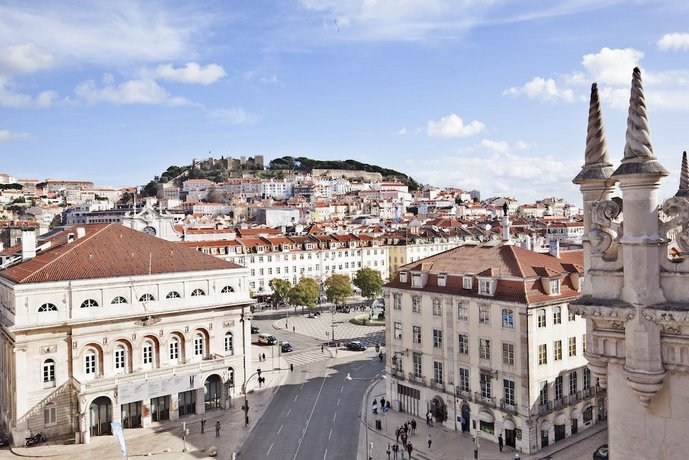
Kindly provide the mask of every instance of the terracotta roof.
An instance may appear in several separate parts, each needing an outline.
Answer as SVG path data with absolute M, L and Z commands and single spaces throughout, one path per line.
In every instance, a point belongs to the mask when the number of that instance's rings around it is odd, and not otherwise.
M 116 224 L 92 224 L 74 226 L 50 238 L 51 248 L 39 254 L 34 258 L 0 271 L 0 277 L 19 284 L 145 275 L 149 273 L 154 274 L 232 269 L 240 266 L 180 245 Z M 77 235 L 76 227 L 85 228 L 85 235 L 68 243 L 68 234 Z

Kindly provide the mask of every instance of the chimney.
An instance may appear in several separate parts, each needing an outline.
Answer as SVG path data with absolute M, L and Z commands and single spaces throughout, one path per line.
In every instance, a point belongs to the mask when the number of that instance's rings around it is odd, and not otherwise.
M 555 239 L 550 241 L 549 254 L 559 259 L 560 257 L 560 247 L 559 240 Z
M 28 261 L 36 256 L 36 237 L 34 229 L 22 229 L 22 262 Z

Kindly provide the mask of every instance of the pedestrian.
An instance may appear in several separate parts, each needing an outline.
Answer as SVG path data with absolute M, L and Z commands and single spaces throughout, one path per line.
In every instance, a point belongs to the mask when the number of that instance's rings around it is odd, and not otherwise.
M 294 333 L 295 331 L 295 326 L 292 327 L 293 331 Z
M 293 372 L 294 370 L 294 365 L 292 364 L 290 364 L 290 371 Z
M 202 418 L 201 421 L 201 433 L 204 433 L 205 429 L 205 424 L 206 422 L 205 418 Z
M 432 412 L 429 410 L 426 415 L 427 421 L 427 425 L 432 427 L 433 425 Z
M 430 449 L 431 447 L 432 442 L 431 435 L 432 434 L 428 434 L 427 437 L 428 448 Z
M 413 450 L 413 446 L 411 442 L 410 441 L 407 445 L 407 450 L 409 455 L 409 459 L 411 459 L 412 452 Z
M 322 345 L 321 348 L 321 352 L 324 353 L 324 345 Z
M 405 432 L 401 435 L 402 441 L 402 445 L 405 446 L 407 445 L 407 440 L 408 438 L 406 432 Z
M 397 428 L 395 432 L 396 436 L 396 442 L 399 443 L 400 433 L 401 428 Z
M 415 434 L 416 432 L 417 424 L 415 419 L 411 419 L 413 420 L 411 422 L 412 434 Z
M 390 443 L 388 443 L 387 450 L 386 449 L 387 459 L 390 460 L 391 452 L 391 447 Z
M 221 428 L 220 421 L 218 420 L 215 425 L 215 437 L 219 437 L 220 435 L 220 430 Z
M 264 352 L 262 355 L 262 359 L 264 363 L 266 360 L 266 356 Z
M 383 353 L 381 352 L 379 352 L 379 361 L 382 362 L 383 358 Z
M 396 443 L 392 448 L 393 455 L 393 459 L 397 460 L 398 456 L 399 449 L 399 445 Z
M 503 438 L 501 434 L 498 437 L 498 441 L 499 451 L 502 452 L 504 444 L 503 442 Z
M 378 403 L 376 399 L 374 399 L 372 405 L 372 410 L 373 414 L 378 414 L 378 409 L 377 407 Z

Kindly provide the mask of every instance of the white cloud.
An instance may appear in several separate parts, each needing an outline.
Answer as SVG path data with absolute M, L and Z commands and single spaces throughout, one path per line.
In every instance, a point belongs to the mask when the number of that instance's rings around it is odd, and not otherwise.
M 174 106 L 179 105 L 186 105 L 191 103 L 187 99 L 180 97 L 173 96 L 153 80 L 147 79 L 141 79 L 126 81 L 118 85 L 111 83 L 106 83 L 100 88 L 96 86 L 95 82 L 91 80 L 80 83 L 75 89 L 75 94 L 82 100 L 88 103 L 94 104 L 100 102 L 105 102 L 120 105 L 140 104 L 149 105 L 156 105 L 161 104 Z M 106 76 L 105 80 L 110 81 L 110 79 Z
M 208 117 L 214 120 L 233 125 L 246 124 L 253 124 L 258 121 L 258 117 L 255 115 L 247 112 L 241 108 L 231 108 L 229 109 L 218 109 L 208 112 Z
M 0 142 L 9 142 L 17 140 L 26 139 L 31 137 L 29 133 L 16 133 L 6 130 L 0 130 Z
M 588 71 L 592 80 L 597 82 L 602 85 L 607 84 L 628 85 L 631 81 L 631 73 L 633 68 L 639 66 L 640 61 L 645 54 L 632 48 L 620 49 L 611 49 L 604 46 L 599 53 L 583 55 L 582 64 Z
M 13 86 L 13 82 L 9 79 L 0 75 L 0 107 L 19 108 L 31 108 L 33 107 L 44 108 L 52 106 L 58 95 L 53 91 L 44 91 L 38 94 L 35 98 L 31 95 L 19 92 Z
M 438 121 L 428 121 L 426 132 L 429 137 L 444 138 L 451 138 L 466 137 L 474 135 L 482 131 L 486 126 L 482 123 L 475 120 L 466 125 L 465 125 L 463 120 L 457 114 L 451 114 L 442 118 Z
M 55 60 L 52 54 L 32 43 L 21 44 L 8 46 L 0 48 L 0 68 L 9 74 L 22 73 L 33 73 L 53 66 Z
M 141 72 L 142 77 L 159 80 L 165 80 L 188 84 L 195 84 L 208 85 L 217 81 L 227 74 L 221 65 L 215 64 L 210 64 L 202 66 L 195 62 L 191 62 L 182 67 L 176 68 L 171 64 L 160 64 L 154 69 L 148 69 Z
M 689 51 L 689 33 L 669 33 L 671 34 L 666 34 L 659 40 L 657 44 L 660 49 L 665 51 L 672 50 Z
M 567 102 L 571 102 L 575 101 L 574 93 L 571 89 L 559 87 L 557 83 L 554 79 L 544 79 L 540 77 L 536 77 L 521 87 L 512 87 L 503 91 L 503 95 L 516 97 L 517 96 L 524 95 L 529 98 L 547 102 L 563 101 Z
M 393 132 L 393 135 L 399 136 L 403 136 L 407 134 L 407 129 L 405 128 L 401 128 Z

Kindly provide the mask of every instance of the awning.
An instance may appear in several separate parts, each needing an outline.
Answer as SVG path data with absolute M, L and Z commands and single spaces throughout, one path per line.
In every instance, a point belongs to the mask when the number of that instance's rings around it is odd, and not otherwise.
M 494 423 L 495 419 L 493 414 L 489 411 L 482 408 L 479 412 L 478 416 L 479 420 L 488 423 Z
M 556 415 L 554 419 L 554 424 L 557 425 L 564 425 L 566 422 L 567 418 L 565 414 L 564 413 L 560 413 Z
M 516 427 L 516 425 L 514 421 L 511 417 L 507 418 L 506 418 L 503 423 L 503 426 L 505 430 L 514 430 Z
M 578 418 L 581 416 L 581 412 L 578 408 L 575 407 L 571 409 L 570 416 L 572 418 Z

